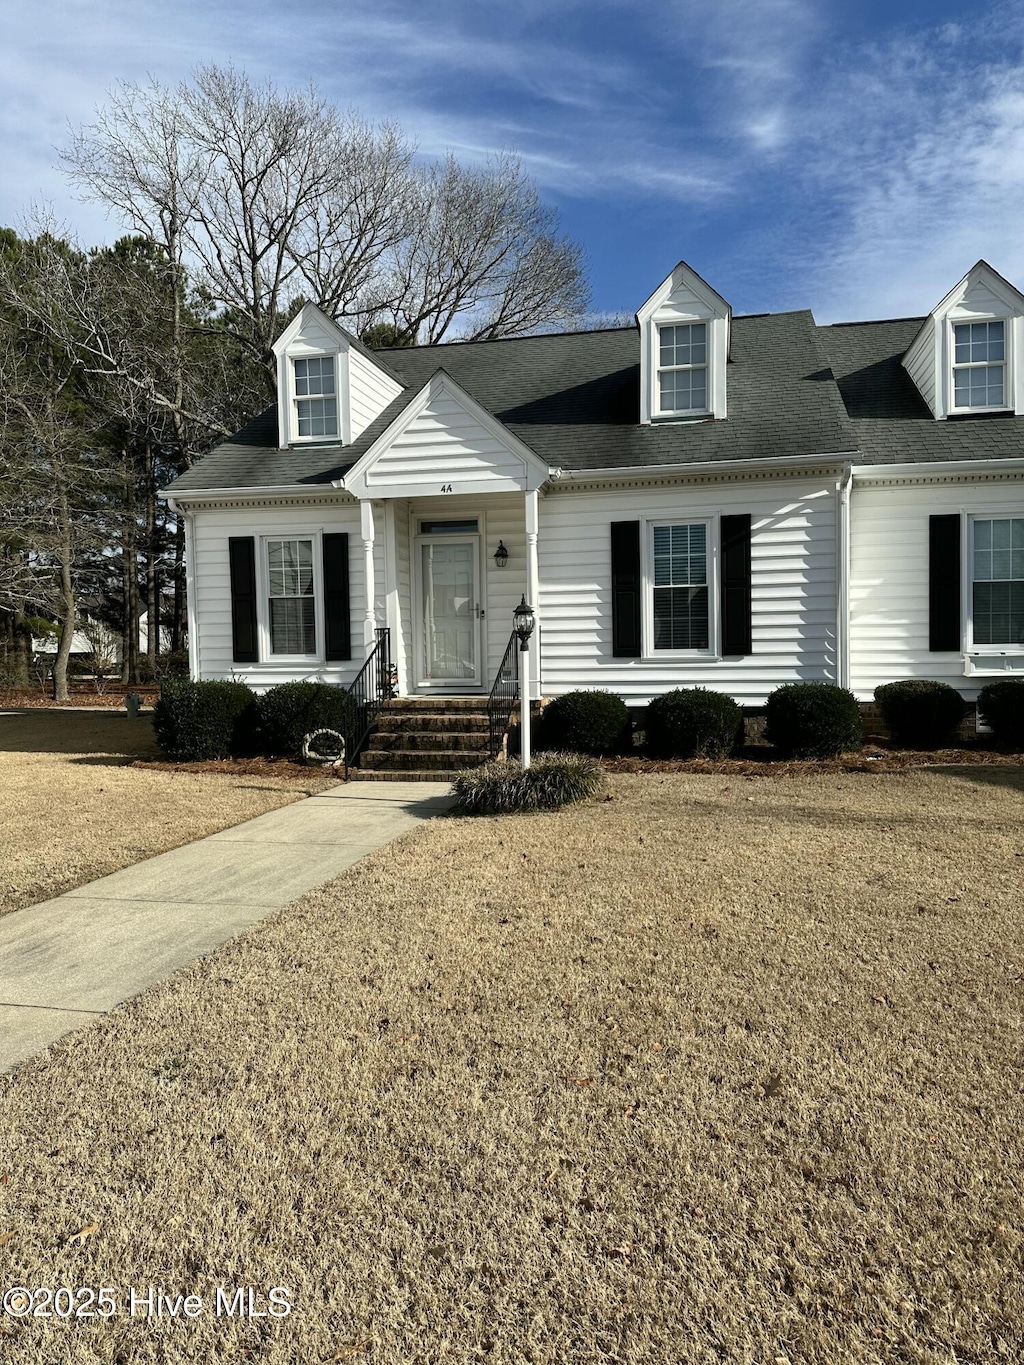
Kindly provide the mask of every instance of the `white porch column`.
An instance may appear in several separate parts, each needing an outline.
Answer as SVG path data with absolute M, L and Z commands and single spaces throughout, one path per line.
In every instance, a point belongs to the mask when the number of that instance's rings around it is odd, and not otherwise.
M 367 656 L 374 645 L 376 624 L 375 607 L 375 583 L 374 550 L 375 532 L 373 506 L 369 500 L 360 500 L 360 506 L 362 543 L 364 550 L 364 583 L 365 607 L 364 640 L 365 649 Z
M 539 498 L 537 489 L 525 493 L 525 523 L 527 546 L 527 579 L 526 594 L 528 603 L 533 607 L 536 618 L 536 625 L 528 646 L 530 655 L 529 681 L 530 695 L 535 698 L 540 696 L 540 638 L 542 626 L 541 615 L 538 548 Z

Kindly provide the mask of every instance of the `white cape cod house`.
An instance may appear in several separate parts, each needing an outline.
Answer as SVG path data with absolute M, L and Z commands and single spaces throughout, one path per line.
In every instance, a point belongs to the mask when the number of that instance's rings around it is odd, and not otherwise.
M 914 677 L 943 679 L 969 699 L 991 678 L 1024 672 L 1024 296 L 982 261 L 925 317 L 818 327 L 810 311 L 738 317 L 714 289 L 682 262 L 639 309 L 636 327 L 373 352 L 309 304 L 278 341 L 279 401 L 166 490 L 186 519 L 190 650 L 194 678 L 244 680 L 257 689 L 295 678 L 349 685 L 381 628 L 388 627 L 399 695 L 487 696 L 509 642 L 513 610 L 524 594 L 538 615 L 530 652 L 534 696 L 603 687 L 639 706 L 666 689 L 702 684 L 757 708 L 780 683 L 820 679 L 848 686 L 865 702 L 879 683 Z

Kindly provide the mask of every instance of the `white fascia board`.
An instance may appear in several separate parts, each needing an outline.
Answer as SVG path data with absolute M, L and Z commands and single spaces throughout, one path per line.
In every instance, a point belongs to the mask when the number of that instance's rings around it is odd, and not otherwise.
M 366 475 L 376 462 L 422 413 L 431 400 L 444 393 L 450 394 L 474 416 L 497 441 L 523 462 L 527 472 L 527 491 L 537 488 L 549 478 L 549 466 L 530 448 L 456 382 L 443 368 L 439 367 L 407 405 L 338 483 L 358 497 L 406 496 L 366 488 Z M 501 491 L 494 481 L 489 486 L 491 491 Z M 467 483 L 465 491 L 471 491 Z
M 1009 473 L 1024 474 L 1024 457 L 1009 457 L 972 460 L 942 461 L 927 461 L 869 465 L 854 465 L 853 470 L 854 482 L 870 479 L 874 480 L 890 478 L 894 481 L 911 477 L 934 477 L 969 474 L 973 472 L 985 474 L 1004 471 Z
M 156 495 L 172 504 L 184 506 L 247 498 L 291 496 L 295 497 L 330 496 L 344 486 L 342 480 L 314 485 L 290 485 L 251 487 L 243 487 L 177 492 L 167 489 L 159 489 Z
M 552 472 L 552 484 L 616 481 L 629 478 L 639 478 L 731 473 L 746 473 L 761 474 L 769 472 L 820 468 L 825 465 L 839 470 L 856 455 L 855 451 L 824 455 L 780 457 L 751 460 L 730 460 L 619 467 L 606 467 L 589 471 L 560 469 Z

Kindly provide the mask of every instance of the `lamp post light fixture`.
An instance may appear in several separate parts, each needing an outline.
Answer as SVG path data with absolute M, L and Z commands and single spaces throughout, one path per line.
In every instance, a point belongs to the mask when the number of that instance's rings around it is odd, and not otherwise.
M 502 569 L 506 566 L 509 556 L 509 552 L 500 539 L 499 543 L 493 557 L 496 567 Z
M 521 765 L 524 770 L 529 769 L 531 760 L 530 743 L 530 706 L 529 641 L 536 624 L 535 612 L 522 595 L 520 604 L 513 611 L 513 624 L 520 643 L 520 707 L 521 729 Z

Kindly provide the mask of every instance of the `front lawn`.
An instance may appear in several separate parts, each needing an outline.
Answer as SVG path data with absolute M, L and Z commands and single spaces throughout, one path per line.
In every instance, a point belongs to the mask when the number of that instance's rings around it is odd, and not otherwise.
M 0 712 L 0 913 L 57 895 L 133 863 L 253 817 L 319 789 L 327 779 L 312 771 L 295 782 L 269 776 L 148 770 L 130 766 L 135 758 L 159 758 L 150 718 L 76 709 Z
M 542 816 L 435 821 L 0 1083 L 0 1261 L 7 1284 L 110 1285 L 123 1306 L 132 1285 L 203 1296 L 197 1319 L 7 1320 L 0 1360 L 358 1362 L 397 1365 L 628 1362 L 632 1365 L 970 1365 L 1019 1359 L 1024 1348 L 1021 1187 L 1024 804 L 1019 769 L 756 778 L 687 775 L 611 776 L 608 799 Z M 294 1309 L 285 1319 L 214 1316 L 215 1289 L 286 1286 Z

